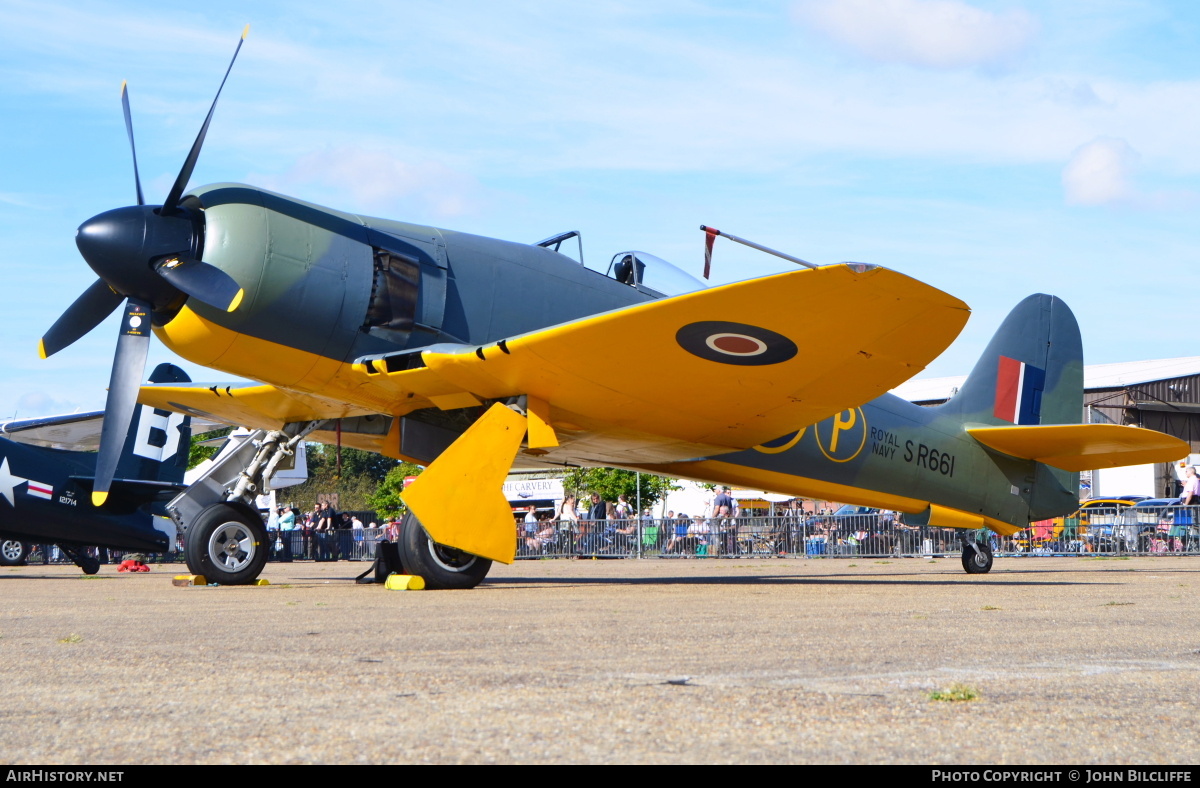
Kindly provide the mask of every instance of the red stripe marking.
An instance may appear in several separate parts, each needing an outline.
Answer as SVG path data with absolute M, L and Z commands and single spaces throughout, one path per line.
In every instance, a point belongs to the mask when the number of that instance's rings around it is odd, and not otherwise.
M 1016 424 L 1017 418 L 1018 396 L 1022 362 L 1000 355 L 997 376 L 996 393 L 994 411 L 994 417 Z
M 711 228 L 706 227 L 705 232 L 706 236 L 705 241 L 705 250 L 703 278 L 707 280 L 710 274 L 712 251 L 714 242 L 717 235 L 717 231 Z

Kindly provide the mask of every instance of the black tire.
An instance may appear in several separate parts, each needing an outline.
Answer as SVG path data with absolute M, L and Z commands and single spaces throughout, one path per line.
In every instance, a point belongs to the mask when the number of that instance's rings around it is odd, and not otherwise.
M 101 565 L 99 559 L 91 556 L 85 556 L 80 559 L 78 565 L 85 575 L 94 575 L 98 573 Z
M 398 541 L 401 561 L 406 572 L 423 578 L 428 589 L 437 590 L 462 590 L 474 588 L 485 578 L 492 564 L 490 560 L 455 549 L 435 544 L 419 521 L 410 512 L 403 520 Z
M 26 564 L 26 560 L 31 550 L 31 545 L 15 539 L 5 539 L 0 542 L 0 566 L 22 566 Z
M 963 542 L 962 564 L 965 571 L 969 574 L 987 574 L 992 567 L 994 558 L 990 543 L 972 540 Z
M 185 560 L 190 571 L 194 574 L 204 576 L 209 582 L 224 585 L 251 585 L 263 571 L 270 548 L 266 529 L 260 517 L 229 504 L 213 504 L 203 510 L 188 527 L 185 536 Z

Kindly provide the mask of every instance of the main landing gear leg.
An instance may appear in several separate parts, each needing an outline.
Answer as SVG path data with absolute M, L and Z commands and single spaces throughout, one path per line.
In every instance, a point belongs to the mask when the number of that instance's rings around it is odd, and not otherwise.
M 220 457 L 204 475 L 167 505 L 167 511 L 184 534 L 184 556 L 190 571 L 213 582 L 226 585 L 252 584 L 260 574 L 266 562 L 270 548 L 267 532 L 255 506 L 255 499 L 259 492 L 267 490 L 267 482 L 282 463 L 294 455 L 296 446 L 311 432 L 322 425 L 323 421 L 287 424 L 282 430 L 270 431 L 260 430 L 238 439 L 240 443 L 235 449 Z
M 990 542 L 986 541 L 981 542 L 976 539 L 974 532 L 969 532 L 962 537 L 962 562 L 964 570 L 970 574 L 984 574 L 989 572 L 992 567 L 994 558 Z
M 66 556 L 87 575 L 94 575 L 98 573 L 100 568 L 100 564 L 99 559 L 88 555 L 85 547 L 77 547 L 60 544 L 58 546 L 62 553 Z

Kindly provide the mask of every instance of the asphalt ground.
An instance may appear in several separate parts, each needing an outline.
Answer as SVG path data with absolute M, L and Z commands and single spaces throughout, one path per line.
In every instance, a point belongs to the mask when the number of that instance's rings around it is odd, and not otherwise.
M 676 763 L 1195 764 L 1200 738 L 1195 712 L 1200 698 L 1200 560 L 1192 558 L 999 558 L 989 576 L 967 576 L 956 559 L 535 561 L 495 567 L 483 586 L 466 592 L 394 591 L 351 583 L 366 564 L 270 564 L 267 587 L 174 587 L 169 580 L 182 566 L 155 566 L 150 574 L 119 575 L 111 565 L 90 579 L 71 566 L 0 569 L 1 759 L 5 764 L 481 763 Z M 956 684 L 977 695 L 972 701 L 931 700 Z

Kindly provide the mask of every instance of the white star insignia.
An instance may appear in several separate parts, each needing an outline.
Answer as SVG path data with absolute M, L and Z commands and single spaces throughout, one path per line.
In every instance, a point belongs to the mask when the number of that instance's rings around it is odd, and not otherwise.
M 14 488 L 22 484 L 27 483 L 28 479 L 13 475 L 10 471 L 7 456 L 0 463 L 0 496 L 6 498 L 11 506 L 15 506 Z

